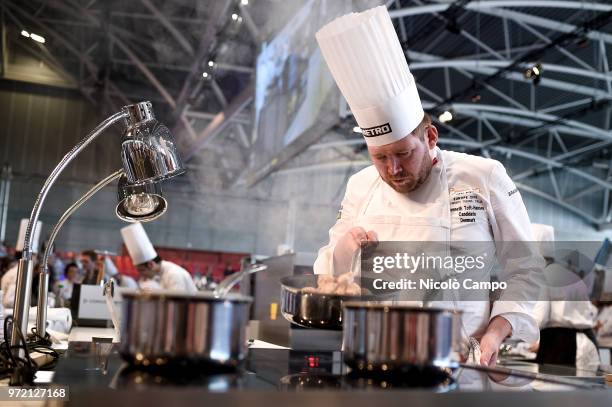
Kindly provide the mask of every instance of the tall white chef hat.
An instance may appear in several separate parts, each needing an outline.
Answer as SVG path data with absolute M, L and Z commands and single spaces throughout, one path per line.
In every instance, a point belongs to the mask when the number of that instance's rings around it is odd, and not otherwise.
M 139 265 L 157 258 L 157 254 L 144 228 L 141 223 L 134 223 L 121 229 L 121 234 L 129 254 L 134 265 Z
M 555 250 L 554 241 L 554 227 L 549 225 L 534 223 L 532 223 L 532 227 L 533 239 L 537 243 L 540 254 L 544 257 L 554 258 L 554 248 Z
M 363 134 L 368 145 L 377 146 L 388 144 L 405 137 L 417 127 L 423 119 L 424 113 L 413 76 L 410 72 L 401 46 L 386 7 L 380 6 L 358 13 L 351 13 L 335 19 L 316 33 L 316 38 L 332 75 L 345 98 Z
M 23 251 L 25 242 L 25 235 L 27 227 L 29 220 L 28 218 L 21 219 L 18 237 L 16 244 L 16 251 Z M 31 239 L 33 253 L 37 253 L 39 249 L 39 245 L 40 235 L 42 227 L 42 222 L 39 220 L 33 229 Z

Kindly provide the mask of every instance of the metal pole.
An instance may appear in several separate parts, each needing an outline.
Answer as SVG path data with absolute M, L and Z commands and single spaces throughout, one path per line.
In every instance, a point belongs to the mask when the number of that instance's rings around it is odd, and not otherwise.
M 39 289 L 36 325 L 37 329 L 37 333 L 41 338 L 45 338 L 46 330 L 47 308 L 48 292 L 49 270 L 49 257 L 54 245 L 55 238 L 69 217 L 96 193 L 110 183 L 119 178 L 124 173 L 123 169 L 119 169 L 99 182 L 88 191 L 65 211 L 56 224 L 53 229 L 48 240 L 42 259 L 41 266 L 41 270 L 39 274 Z
M 99 136 L 102 132 L 121 119 L 127 117 L 127 113 L 123 111 L 114 114 L 105 120 L 66 154 L 50 174 L 37 197 L 26 229 L 24 243 L 24 250 L 22 256 L 18 264 L 18 272 L 16 286 L 16 290 L 11 337 L 11 346 L 18 346 L 20 343 L 20 331 L 24 336 L 27 335 L 28 318 L 30 305 L 30 297 L 32 282 L 32 276 L 34 263 L 33 258 L 33 251 L 31 238 L 34 226 L 38 221 L 43 203 L 50 189 L 66 166 L 86 147 Z M 25 349 L 19 348 L 16 353 L 20 357 L 25 356 Z
M 7 164 L 3 168 L 2 175 L 2 190 L 0 193 L 0 200 L 2 203 L 0 209 L 0 241 L 4 241 L 5 239 L 8 210 L 8 207 L 10 195 L 10 191 L 12 174 L 11 166 Z
M 0 242 L 3 242 L 5 239 L 5 227 L 4 229 L 5 221 L 4 213 L 5 191 L 6 184 L 5 175 L 5 168 L 3 165 L 2 172 L 0 179 Z

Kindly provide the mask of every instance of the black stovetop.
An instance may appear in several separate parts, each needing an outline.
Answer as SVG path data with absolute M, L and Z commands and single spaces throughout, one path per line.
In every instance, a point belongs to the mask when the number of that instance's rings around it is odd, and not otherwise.
M 240 368 L 232 370 L 227 369 L 221 370 L 211 366 L 201 366 L 196 370 L 152 371 L 132 368 L 121 359 L 115 348 L 111 351 L 104 369 L 100 368 L 100 360 L 92 350 L 91 343 L 71 343 L 68 350 L 58 363 L 53 382 L 84 390 L 114 389 L 140 391 L 154 388 L 175 387 L 192 387 L 217 392 L 225 392 L 239 390 L 277 390 L 281 391 L 328 390 L 350 391 L 384 389 L 415 389 L 442 392 L 529 390 L 571 390 L 582 387 L 606 388 L 600 378 L 583 379 L 562 384 L 549 383 L 546 379 L 547 375 L 540 376 L 536 379 L 525 377 L 524 370 L 545 369 L 541 366 L 516 362 L 508 366 L 507 374 L 494 374 L 463 366 L 452 370 L 412 369 L 405 371 L 402 375 L 374 376 L 355 375 L 343 364 L 341 352 L 296 351 L 283 349 L 250 349 L 248 358 Z M 575 379 L 576 373 L 573 369 L 557 367 L 547 367 L 547 373 L 564 376 L 563 380 Z

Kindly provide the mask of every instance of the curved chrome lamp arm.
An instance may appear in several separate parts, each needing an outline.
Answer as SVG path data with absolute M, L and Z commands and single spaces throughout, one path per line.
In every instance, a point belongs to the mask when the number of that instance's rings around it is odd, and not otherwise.
M 70 216 L 95 194 L 103 188 L 115 180 L 120 178 L 124 173 L 123 169 L 119 169 L 105 178 L 95 185 L 66 210 L 60 218 L 52 230 L 43 255 L 41 265 L 41 269 L 39 275 L 39 282 L 38 301 L 36 325 L 37 333 L 40 337 L 44 338 L 46 325 L 47 313 L 48 288 L 49 276 L 49 266 L 48 261 L 50 254 L 53 249 L 55 239 L 58 233 Z
M 248 275 L 258 272 L 267 270 L 268 266 L 263 264 L 253 264 L 242 270 L 238 272 L 232 274 L 221 281 L 214 291 L 214 295 L 222 297 L 227 295 L 235 285 L 239 283 Z
M 49 175 L 36 199 L 26 230 L 22 257 L 19 261 L 13 319 L 10 346 L 21 359 L 27 352 L 26 347 L 18 346 L 21 338 L 20 331 L 23 335 L 27 334 L 28 317 L 30 305 L 30 294 L 32 285 L 33 263 L 32 259 L 33 251 L 31 237 L 34 226 L 38 221 L 42 206 L 50 189 L 66 166 L 86 147 L 111 125 L 123 119 L 126 128 L 122 138 L 121 155 L 124 170 L 130 187 L 136 192 L 155 195 L 157 190 L 153 188 L 145 188 L 141 191 L 137 186 L 152 184 L 182 174 L 185 170 L 175 142 L 168 128 L 156 120 L 150 102 L 146 101 L 125 106 L 118 112 L 106 119 L 66 154 Z M 138 197 L 125 204 L 136 211 L 133 214 L 128 208 L 127 213 L 132 215 L 134 220 L 152 220 L 156 215 L 146 215 L 138 205 L 142 197 Z M 166 202 L 160 194 L 156 214 L 162 214 L 166 207 Z M 151 201 L 145 198 L 145 204 L 150 208 Z M 117 212 L 117 216 L 123 217 L 128 216 Z
M 50 189 L 66 166 L 105 130 L 118 121 L 127 117 L 127 113 L 124 110 L 111 116 L 105 120 L 68 152 L 53 170 L 45 182 L 36 200 L 26 229 L 24 243 L 24 250 L 22 256 L 18 264 L 18 270 L 12 328 L 11 335 L 11 346 L 18 346 L 20 339 L 18 331 L 20 330 L 25 336 L 27 333 L 28 317 L 30 305 L 30 295 L 32 284 L 33 265 L 32 256 L 32 245 L 31 236 L 34 225 L 38 222 L 42 206 Z M 22 349 L 18 349 L 19 356 L 23 356 L 26 352 Z

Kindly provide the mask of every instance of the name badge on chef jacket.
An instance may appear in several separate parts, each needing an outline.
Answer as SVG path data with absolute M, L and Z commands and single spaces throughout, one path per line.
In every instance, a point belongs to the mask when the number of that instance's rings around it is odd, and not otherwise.
M 474 223 L 478 220 L 482 219 L 485 212 L 485 207 L 479 195 L 481 191 L 480 188 L 465 187 L 461 188 L 449 188 L 449 196 L 450 210 L 453 220 L 458 220 L 459 223 Z

